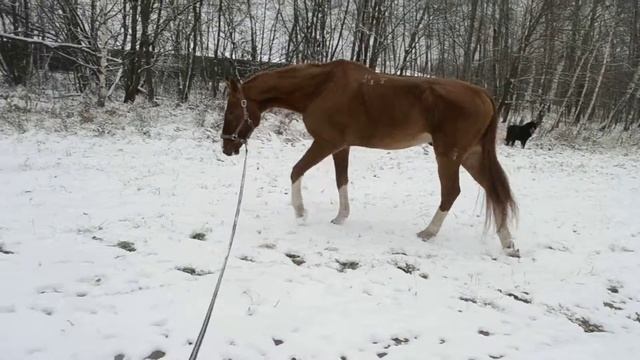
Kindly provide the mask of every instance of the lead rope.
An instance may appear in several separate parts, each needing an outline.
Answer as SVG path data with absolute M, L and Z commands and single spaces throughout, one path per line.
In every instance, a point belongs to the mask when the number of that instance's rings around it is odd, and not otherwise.
M 248 153 L 247 142 L 244 143 L 245 149 L 245 153 L 243 169 L 237 204 L 234 221 L 229 242 L 228 249 L 221 268 L 213 294 L 200 331 L 193 347 L 189 360 L 196 360 L 209 323 L 211 318 L 213 309 L 220 289 L 221 284 L 233 244 L 238 222 L 243 195 L 245 182 Z

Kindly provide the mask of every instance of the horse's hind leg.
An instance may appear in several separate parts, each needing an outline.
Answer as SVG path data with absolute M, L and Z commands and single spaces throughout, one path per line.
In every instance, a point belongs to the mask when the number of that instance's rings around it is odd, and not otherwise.
M 348 195 L 348 171 L 349 151 L 349 147 L 346 147 L 333 154 L 333 158 L 335 167 L 336 179 L 336 183 L 339 195 L 339 210 L 337 215 L 331 222 L 335 224 L 343 224 L 349 215 L 350 209 Z
M 291 173 L 292 190 L 291 195 L 291 201 L 297 218 L 303 218 L 307 215 L 303 204 L 303 200 L 301 192 L 301 180 L 305 172 L 317 164 L 332 153 L 335 149 L 335 147 L 325 143 L 314 141 L 311 146 L 302 157 L 294 166 Z
M 483 171 L 482 160 L 482 146 L 476 146 L 470 150 L 463 160 L 462 165 L 474 179 L 477 183 L 481 185 L 486 192 L 489 185 L 489 178 Z M 504 251 L 510 256 L 519 256 L 519 253 L 515 246 L 504 215 L 499 213 L 495 207 L 493 215 L 496 223 L 497 233 Z M 485 201 L 491 201 L 488 197 Z
M 422 240 L 427 240 L 433 237 L 438 233 L 443 222 L 447 215 L 447 214 L 460 192 L 459 179 L 459 170 L 460 164 L 457 160 L 444 156 L 436 156 L 438 171 L 441 187 L 441 202 L 439 207 L 428 226 L 422 231 L 417 234 Z

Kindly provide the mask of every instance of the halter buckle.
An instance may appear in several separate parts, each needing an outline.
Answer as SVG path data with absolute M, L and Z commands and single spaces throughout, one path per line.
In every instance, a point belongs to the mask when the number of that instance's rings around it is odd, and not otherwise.
M 234 133 L 230 135 L 221 135 L 221 139 L 228 139 L 232 141 L 240 141 L 241 143 L 246 145 L 248 139 L 242 139 L 237 135 L 245 122 L 249 125 L 250 129 L 249 133 L 251 133 L 255 127 L 253 122 L 249 116 L 247 109 L 247 99 L 241 99 L 240 104 L 244 114 L 244 119 L 240 123 Z

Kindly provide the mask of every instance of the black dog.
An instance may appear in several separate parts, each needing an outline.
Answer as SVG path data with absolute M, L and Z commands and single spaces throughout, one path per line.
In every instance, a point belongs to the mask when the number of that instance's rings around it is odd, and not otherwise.
M 531 121 L 523 125 L 511 125 L 507 127 L 506 144 L 512 146 L 515 144 L 515 141 L 520 141 L 523 149 L 527 141 L 533 134 L 539 125 L 535 121 Z

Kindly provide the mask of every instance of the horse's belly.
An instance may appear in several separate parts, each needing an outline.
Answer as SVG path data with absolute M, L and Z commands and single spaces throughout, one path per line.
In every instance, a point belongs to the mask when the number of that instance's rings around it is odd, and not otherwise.
M 386 137 L 382 138 L 375 142 L 372 147 L 374 147 L 388 150 L 403 149 L 427 143 L 432 144 L 432 138 L 431 134 L 427 133 L 422 133 L 412 136 L 408 136 Z

